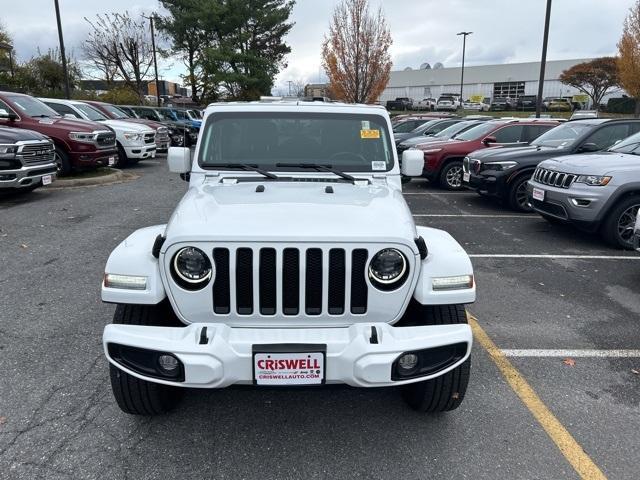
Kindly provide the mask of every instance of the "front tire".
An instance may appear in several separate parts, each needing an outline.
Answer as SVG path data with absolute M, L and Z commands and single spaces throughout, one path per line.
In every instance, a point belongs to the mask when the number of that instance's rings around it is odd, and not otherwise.
M 110 363 L 110 377 L 113 394 L 118 405 L 123 412 L 134 415 L 158 415 L 169 411 L 175 408 L 181 400 L 184 389 L 142 380 L 127 373 Z M 171 308 L 166 300 L 158 305 L 118 305 L 114 314 L 113 324 L 157 326 L 170 326 L 176 321 Z
M 126 152 L 122 146 L 118 142 L 117 147 L 118 155 L 118 159 L 115 165 L 118 168 L 125 168 L 129 163 L 129 161 L 127 157 Z
M 606 216 L 601 228 L 601 234 L 605 241 L 614 247 L 626 249 L 633 249 L 633 236 L 636 216 L 640 207 L 640 196 L 635 195 L 626 198 L 618 202 Z
M 66 152 L 59 147 L 56 147 L 54 153 L 54 157 L 57 169 L 57 174 L 60 176 L 65 176 L 70 175 L 73 169 L 69 158 Z
M 461 365 L 450 371 L 433 379 L 401 386 L 402 395 L 406 403 L 415 410 L 426 413 L 434 413 L 454 410 L 462 403 L 467 389 L 470 373 L 470 357 Z M 412 306 L 414 310 L 414 315 L 419 315 L 423 318 L 422 324 L 431 325 L 456 324 L 467 323 L 466 311 L 463 305 L 448 305 L 426 306 L 417 304 Z
M 462 184 L 463 166 L 462 161 L 456 161 L 458 160 L 447 163 L 441 172 L 439 182 L 442 188 L 449 190 L 462 190 L 463 186 Z
M 524 176 L 519 177 L 514 181 L 509 190 L 508 201 L 510 206 L 513 210 L 530 213 L 534 210 L 528 205 L 527 190 L 527 183 L 531 177 L 527 175 Z

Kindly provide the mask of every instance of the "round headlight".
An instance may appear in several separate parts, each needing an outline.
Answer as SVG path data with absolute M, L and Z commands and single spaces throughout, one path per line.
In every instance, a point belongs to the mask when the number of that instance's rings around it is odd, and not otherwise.
M 383 286 L 390 286 L 395 283 L 404 278 L 407 270 L 407 261 L 404 255 L 398 250 L 394 248 L 386 248 L 374 255 L 369 265 L 369 276 L 371 280 Z
M 213 270 L 211 262 L 204 252 L 197 248 L 193 247 L 184 247 L 175 254 L 173 261 L 173 269 L 178 279 L 190 286 L 195 287 L 208 281 L 212 276 Z

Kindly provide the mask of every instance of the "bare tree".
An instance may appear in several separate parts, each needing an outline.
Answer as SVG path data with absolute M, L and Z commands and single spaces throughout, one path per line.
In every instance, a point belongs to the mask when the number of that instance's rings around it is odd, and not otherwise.
M 143 86 L 146 81 L 153 62 L 153 52 L 149 31 L 143 19 L 135 20 L 127 11 L 123 13 L 117 13 L 98 15 L 94 21 L 84 18 L 93 27 L 85 46 L 85 56 L 94 60 L 94 66 L 104 66 L 108 69 L 115 68 L 116 73 L 115 77 L 122 79 L 128 87 L 135 91 L 142 101 L 144 91 Z
M 379 97 L 388 82 L 392 63 L 389 52 L 392 39 L 381 9 L 374 15 L 370 13 L 367 0 L 343 0 L 334 10 L 328 37 L 325 37 L 322 48 L 322 63 L 329 80 L 331 93 L 338 99 L 349 102 L 362 103 L 372 103 Z

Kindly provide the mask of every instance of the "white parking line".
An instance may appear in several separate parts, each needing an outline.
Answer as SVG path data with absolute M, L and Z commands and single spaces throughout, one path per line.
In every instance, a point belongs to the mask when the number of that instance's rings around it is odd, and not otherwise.
M 594 349 L 502 349 L 502 353 L 507 357 L 556 357 L 595 358 L 640 358 L 640 349 L 614 349 L 610 350 Z
M 474 192 L 403 192 L 404 195 L 463 195 L 472 193 Z
M 577 255 L 555 254 L 469 254 L 469 257 L 476 258 L 528 258 L 551 259 L 595 259 L 618 260 L 640 260 L 640 255 L 635 255 L 631 254 L 627 256 L 621 255 Z
M 530 215 L 503 214 L 413 214 L 414 217 L 445 217 L 459 217 L 482 218 L 538 218 L 537 215 L 530 214 Z

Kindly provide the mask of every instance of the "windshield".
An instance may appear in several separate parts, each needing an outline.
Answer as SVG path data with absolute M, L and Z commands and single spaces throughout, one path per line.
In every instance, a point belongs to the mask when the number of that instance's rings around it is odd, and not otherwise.
M 188 120 L 188 118 L 185 111 L 179 110 L 173 110 L 173 112 L 177 117 L 180 120 Z
M 408 122 L 403 122 L 398 124 L 393 128 L 393 132 L 396 133 L 406 133 L 410 132 L 416 128 L 416 123 L 413 121 L 406 121 Z
M 424 123 L 412 130 L 411 129 L 411 133 L 420 134 L 426 130 L 440 120 L 441 119 L 437 119 L 433 120 L 430 120 Z
M 467 130 L 479 124 L 479 122 L 475 121 L 468 122 L 460 122 L 450 126 L 444 129 L 436 135 L 440 138 L 445 138 L 449 139 L 454 137 L 457 134 Z
M 532 146 L 536 146 L 558 148 L 569 146 L 580 136 L 586 131 L 591 129 L 590 125 L 583 123 L 579 123 L 569 122 L 551 129 L 530 143 Z
M 130 116 L 128 115 L 122 110 L 115 106 L 107 104 L 101 106 L 112 115 L 113 118 L 118 119 L 123 119 L 130 118 Z
M 196 119 L 202 119 L 202 116 L 201 116 L 199 111 L 195 110 L 188 110 L 190 116 Z
M 394 161 L 389 134 L 384 117 L 376 115 L 336 114 L 330 113 L 258 112 L 252 113 L 221 113 L 210 116 L 205 124 L 201 139 L 198 161 L 204 169 L 214 169 L 225 164 L 252 164 L 267 170 L 292 170 L 292 167 L 277 167 L 276 163 L 313 163 L 329 165 L 338 170 L 367 172 L 391 170 Z
M 159 109 L 155 109 L 152 111 L 155 111 L 159 117 L 163 120 L 174 121 L 174 119 L 169 111 L 167 111 Z
M 81 111 L 89 120 L 94 121 L 101 121 L 109 119 L 105 115 L 98 110 L 91 106 L 86 104 L 76 103 L 78 104 L 74 104 L 74 107 Z
M 32 117 L 56 117 L 60 115 L 41 101 L 35 98 L 21 95 L 22 96 L 7 96 L 20 111 L 19 113 Z
M 609 151 L 613 152 L 633 154 L 640 154 L 640 133 L 636 133 L 618 143 L 610 148 Z
M 476 126 L 456 136 L 456 140 L 460 140 L 464 141 L 475 140 L 479 139 L 483 137 L 495 129 L 496 125 L 492 123 L 488 122 Z

